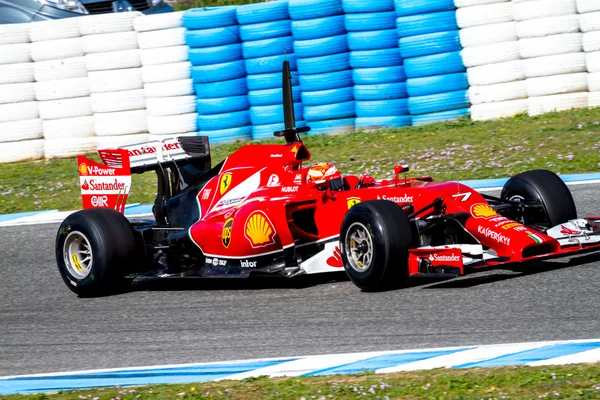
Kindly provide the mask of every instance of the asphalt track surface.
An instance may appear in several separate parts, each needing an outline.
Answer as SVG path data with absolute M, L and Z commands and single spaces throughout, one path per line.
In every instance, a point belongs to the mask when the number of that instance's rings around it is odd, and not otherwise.
M 578 261 L 554 261 L 531 267 L 527 272 L 489 271 L 450 281 L 419 284 L 406 289 L 382 293 L 362 293 L 341 275 L 295 281 L 284 279 L 252 280 L 137 281 L 130 292 L 110 297 L 83 299 L 76 297 L 63 283 L 55 266 L 54 243 L 57 224 L 0 228 L 0 376 L 33 373 L 273 357 L 517 342 L 599 338 L 600 334 L 599 282 L 600 256 L 588 256 Z M 600 214 L 599 184 L 571 186 L 580 216 Z

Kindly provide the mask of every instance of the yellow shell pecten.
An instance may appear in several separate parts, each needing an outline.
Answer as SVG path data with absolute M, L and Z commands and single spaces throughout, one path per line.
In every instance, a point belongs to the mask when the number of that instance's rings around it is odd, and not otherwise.
M 485 218 L 497 215 L 496 211 L 490 206 L 485 204 L 478 204 L 474 206 L 473 211 L 473 215 L 477 217 L 483 217 Z
M 254 245 L 259 245 L 267 243 L 271 241 L 271 235 L 273 234 L 273 230 L 270 224 L 265 217 L 261 214 L 252 215 L 248 221 L 246 229 L 246 233 Z

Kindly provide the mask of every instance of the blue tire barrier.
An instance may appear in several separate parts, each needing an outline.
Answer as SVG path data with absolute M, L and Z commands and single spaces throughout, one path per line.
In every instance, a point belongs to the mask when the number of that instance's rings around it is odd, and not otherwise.
M 316 91 L 305 91 L 301 93 L 302 101 L 305 107 L 308 106 L 315 106 L 352 101 L 354 100 L 353 87 L 344 87 L 344 88 Z
M 300 58 L 316 57 L 340 53 L 347 52 L 348 50 L 347 34 L 337 36 L 307 40 L 296 40 L 294 43 L 294 53 Z
M 221 113 L 248 110 L 250 106 L 247 95 L 243 95 L 239 96 L 205 99 L 198 99 L 196 102 L 196 107 L 198 115 L 209 115 Z
M 281 21 L 267 22 L 248 25 L 240 25 L 240 35 L 242 42 L 250 41 L 289 36 L 291 35 L 291 20 L 283 20 Z
M 227 113 L 223 113 L 208 115 L 198 115 L 197 120 L 197 126 L 201 133 L 204 131 L 212 131 L 246 126 L 251 125 L 250 114 L 248 110 L 242 111 Z
M 192 48 L 211 47 L 219 46 L 237 43 L 240 43 L 239 30 L 239 26 L 228 26 L 230 27 L 198 30 L 188 30 L 185 35 L 187 45 Z
M 441 75 L 454 73 L 465 72 L 466 70 L 459 50 L 458 52 L 454 52 L 404 59 L 404 65 L 407 78 L 416 78 L 421 77 Z
M 394 11 L 394 0 L 377 0 L 373 1 L 357 0 L 342 0 L 342 6 L 345 13 L 370 13 L 386 11 Z
M 344 15 L 340 15 L 336 16 L 294 21 L 291 24 L 291 30 L 295 40 L 308 40 L 326 37 L 341 35 L 346 33 L 345 22 Z
M 356 118 L 356 122 L 355 124 L 356 130 L 367 129 L 399 128 L 402 127 L 411 126 L 412 122 L 412 116 L 388 116 L 386 117 L 372 117 Z
M 195 84 L 194 87 L 197 99 L 205 99 L 238 96 L 248 94 L 247 80 L 244 76 L 244 78 L 230 80 L 218 82 Z
M 292 52 L 292 54 L 263 57 L 248 59 L 245 60 L 246 71 L 248 75 L 281 72 L 282 70 L 282 65 L 284 60 L 289 60 L 291 70 L 297 70 L 297 61 L 295 56 Z
M 284 113 L 282 104 L 276 104 L 278 105 L 259 106 L 250 108 L 250 118 L 253 125 L 263 125 L 281 123 L 284 121 Z M 294 103 L 294 111 L 296 119 L 301 120 L 303 119 L 303 107 L 302 103 Z
M 454 4 L 454 0 L 395 0 L 395 8 L 398 16 L 403 16 L 433 13 L 435 12 L 457 10 Z
M 300 75 L 299 80 L 302 91 L 316 91 L 334 89 L 338 88 L 349 87 L 353 85 L 352 74 L 352 70 L 346 70 L 344 71 L 340 71 L 328 73 L 309 75 Z
M 341 131 L 345 131 L 349 132 L 354 131 L 355 123 L 355 118 L 343 118 L 341 119 L 332 119 L 330 120 L 314 121 L 307 124 L 312 128 L 306 135 L 316 135 L 336 133 Z
M 285 1 L 274 1 L 272 2 L 263 2 L 238 6 L 237 7 L 237 20 L 241 25 L 254 24 L 275 21 L 290 19 L 288 8 L 288 3 Z
M 264 57 L 294 53 L 294 38 L 290 35 L 285 37 L 273 38 L 247 42 L 242 43 L 242 50 L 244 58 L 249 59 L 253 58 Z
M 281 71 L 277 73 L 259 74 L 247 76 L 247 86 L 250 91 L 269 89 L 278 88 L 282 88 L 282 76 Z M 292 76 L 292 85 L 295 86 L 299 84 L 299 78 Z
M 384 12 L 357 14 L 345 14 L 345 28 L 348 32 L 359 31 L 368 31 L 390 29 L 396 29 L 396 21 L 397 17 L 395 11 Z
M 456 73 L 452 74 L 441 75 L 419 78 L 411 78 L 406 80 L 406 89 L 410 97 L 424 96 L 434 94 L 468 89 L 469 85 L 467 77 L 467 73 Z
M 417 97 L 410 97 L 408 100 L 408 108 L 411 115 L 416 115 L 432 113 L 457 109 L 465 108 L 470 106 L 468 95 L 466 90 L 460 90 L 462 91 L 449 92 Z
M 377 84 L 369 85 L 355 85 L 353 89 L 355 100 L 360 101 L 387 100 L 408 98 L 407 85 L 405 82 L 398 82 L 396 83 Z
M 350 53 L 346 52 L 332 55 L 317 57 L 301 58 L 297 60 L 297 70 L 300 75 L 319 74 L 321 73 L 332 72 L 349 69 L 350 67 Z
M 398 34 L 396 29 L 389 29 L 387 30 L 357 32 L 351 32 L 347 34 L 348 38 L 348 48 L 353 51 L 397 48 L 398 42 Z
M 329 104 L 317 106 L 304 106 L 304 119 L 309 123 L 312 121 L 317 121 L 327 119 L 336 119 L 354 117 L 355 115 L 355 101 L 348 101 L 348 102 Z
M 252 139 L 257 140 L 274 139 L 274 132 L 283 130 L 285 127 L 283 122 L 280 123 L 263 125 L 252 125 Z M 300 120 L 296 120 L 296 127 L 303 127 L 307 126 L 306 121 Z
M 456 19 L 456 12 L 452 11 L 447 11 L 445 12 L 441 12 L 429 14 L 401 17 L 397 18 L 397 31 L 400 38 L 404 37 L 420 35 L 431 33 L 458 30 L 458 27 Z
M 245 64 L 243 60 L 202 66 L 193 66 L 191 69 L 192 78 L 194 83 L 204 83 L 217 82 L 231 80 L 245 77 L 246 75 Z
M 368 50 L 360 51 L 351 51 L 350 56 L 349 63 L 352 68 L 370 68 L 392 66 L 398 66 L 403 65 L 403 61 L 397 48 L 391 48 L 389 49 Z
M 209 141 L 211 145 L 215 144 L 219 144 L 232 143 L 238 141 L 246 141 L 252 139 L 252 126 L 244 126 L 240 127 L 218 130 L 202 131 L 201 130 L 199 134 L 204 136 L 205 135 L 209 137 Z
M 296 20 L 312 19 L 343 14 L 343 10 L 341 0 L 289 0 L 289 12 L 291 19 Z
M 233 61 L 241 60 L 243 57 L 241 44 L 237 43 L 223 46 L 196 48 L 188 48 L 189 60 L 193 66 L 201 66 Z
M 353 79 L 354 85 L 373 85 L 378 84 L 402 82 L 406 80 L 406 76 L 404 66 L 393 66 L 395 67 L 363 68 L 352 70 Z
M 394 100 L 359 101 L 356 102 L 356 114 L 357 118 L 381 117 L 394 116 L 400 116 L 409 115 L 408 108 L 408 99 L 396 99 Z
M 220 7 L 209 10 L 207 10 L 200 8 L 194 8 L 186 10 L 183 14 L 183 26 L 189 30 L 201 30 L 215 28 L 225 27 L 238 24 L 235 7 Z
M 453 110 L 440 112 L 424 114 L 416 116 L 412 116 L 412 126 L 419 126 L 439 122 L 444 122 L 453 121 L 461 117 L 467 116 L 469 113 L 469 108 L 464 108 Z
M 282 104 L 283 102 L 283 97 L 282 88 L 276 88 L 272 89 L 268 89 L 249 91 L 247 96 L 250 106 L 262 106 Z M 292 90 L 294 104 L 302 101 L 301 92 L 299 86 L 293 86 Z
M 458 51 L 462 50 L 459 35 L 459 31 L 455 30 L 456 31 L 443 32 L 407 37 L 399 39 L 399 45 L 400 53 L 403 58 L 409 58 Z

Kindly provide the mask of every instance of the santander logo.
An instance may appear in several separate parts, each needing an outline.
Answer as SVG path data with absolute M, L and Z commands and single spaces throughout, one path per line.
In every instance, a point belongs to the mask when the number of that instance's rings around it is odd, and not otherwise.
M 460 262 L 462 258 L 458 255 L 454 254 L 449 255 L 443 254 L 439 254 L 436 253 L 432 254 L 428 257 L 431 262 Z
M 336 246 L 334 250 L 334 251 L 333 255 L 326 260 L 326 262 L 329 266 L 337 268 L 341 268 L 344 266 L 342 261 L 341 252 L 338 246 Z

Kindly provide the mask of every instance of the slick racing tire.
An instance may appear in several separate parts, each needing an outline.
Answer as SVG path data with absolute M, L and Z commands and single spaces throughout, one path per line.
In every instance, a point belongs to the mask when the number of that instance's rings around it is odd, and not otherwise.
M 516 175 L 508 180 L 501 191 L 501 199 L 505 201 L 512 201 L 516 200 L 524 203 L 539 202 L 542 207 L 526 207 L 521 215 L 511 215 L 515 220 L 519 220 L 529 226 L 538 226 L 550 228 L 573 219 L 577 218 L 577 210 L 571 192 L 561 178 L 553 172 L 546 170 L 531 170 Z
M 68 216 L 61 225 L 58 231 L 55 244 L 56 259 L 61 276 L 68 287 L 81 297 L 88 297 L 105 295 L 120 291 L 127 287 L 132 280 L 127 276 L 134 272 L 136 261 L 136 240 L 134 231 L 125 216 L 114 210 L 106 208 L 98 208 L 79 211 Z
M 408 280 L 408 265 L 409 249 L 415 247 L 417 242 L 407 217 L 402 208 L 393 202 L 382 200 L 375 200 L 357 204 L 350 208 L 343 221 L 340 236 L 340 247 L 345 270 L 349 277 L 355 285 L 364 291 L 378 291 L 398 288 L 405 285 Z

